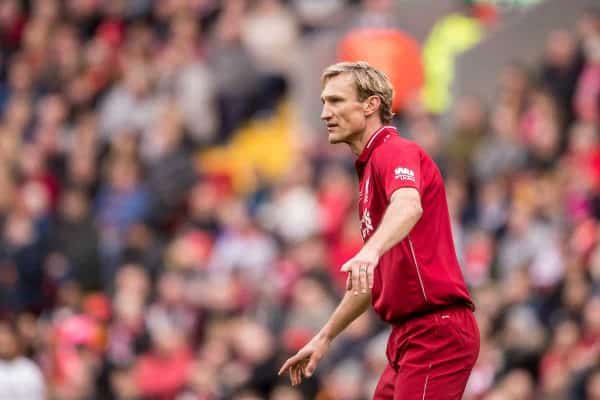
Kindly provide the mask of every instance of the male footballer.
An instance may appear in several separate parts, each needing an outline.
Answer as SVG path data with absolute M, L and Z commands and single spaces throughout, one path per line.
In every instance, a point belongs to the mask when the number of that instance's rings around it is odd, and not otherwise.
M 357 157 L 355 165 L 359 180 L 359 214 L 364 245 L 358 253 L 340 268 L 348 274 L 346 291 L 342 301 L 321 330 L 301 349 L 284 363 L 279 373 L 288 372 L 293 385 L 299 384 L 303 378 L 312 376 L 318 363 L 328 350 L 333 339 L 372 304 L 377 314 L 392 326 L 386 352 L 388 364 L 379 381 L 374 394 L 375 400 L 452 400 L 461 398 L 468 378 L 479 353 L 479 333 L 473 313 L 474 307 L 463 279 L 454 249 L 444 185 L 439 169 L 428 155 L 415 143 L 400 137 L 395 128 L 391 126 L 393 89 L 385 74 L 364 62 L 349 63 L 345 62 L 332 65 L 323 71 L 321 100 L 323 104 L 321 119 L 326 123 L 329 143 L 346 143 Z

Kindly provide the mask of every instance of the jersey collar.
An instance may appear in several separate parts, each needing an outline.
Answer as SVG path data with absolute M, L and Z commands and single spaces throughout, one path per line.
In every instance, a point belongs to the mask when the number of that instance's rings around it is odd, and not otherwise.
M 369 159 L 374 149 L 378 147 L 390 133 L 397 134 L 396 128 L 392 126 L 382 126 L 373 133 L 355 163 L 356 168 L 360 173 Z

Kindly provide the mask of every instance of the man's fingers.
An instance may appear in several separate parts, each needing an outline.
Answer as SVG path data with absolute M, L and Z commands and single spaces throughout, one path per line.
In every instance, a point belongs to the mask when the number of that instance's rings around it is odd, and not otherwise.
M 362 264 L 360 267 L 360 273 L 359 277 L 360 283 L 360 290 L 362 293 L 366 293 L 368 289 L 367 275 L 368 265 L 369 264 Z
M 289 359 L 284 363 L 283 367 L 279 370 L 279 375 L 287 371 L 289 375 L 291 382 L 293 386 L 297 385 L 301 383 L 303 375 L 307 377 L 311 377 L 321 357 L 321 356 L 314 354 L 309 358 L 311 359 L 305 357 L 301 358 L 297 358 L 299 354 Z
M 301 368 L 302 376 L 307 377 L 311 376 L 307 374 L 307 368 L 309 361 L 309 359 L 305 359 L 303 363 Z
M 298 372 L 299 372 L 299 368 L 298 365 L 294 365 L 292 368 L 294 379 L 294 385 L 296 385 L 300 383 L 300 376 Z
M 374 285 L 374 272 L 375 268 L 376 267 L 372 266 L 371 267 L 367 269 L 367 275 L 368 285 L 369 289 L 372 289 Z
M 340 269 L 341 271 L 346 272 L 351 272 L 352 270 L 352 263 L 348 262 L 345 262 Z
M 290 366 L 292 365 L 292 361 L 293 357 L 285 361 L 285 362 L 278 372 L 278 375 L 282 375 L 284 373 L 289 370 Z
M 300 378 L 302 381 L 303 377 L 310 377 L 310 375 L 306 371 L 309 360 L 307 359 L 305 359 L 299 369 L 300 371 Z
M 298 369 L 296 365 L 295 365 L 291 368 L 292 380 L 292 385 L 296 386 L 299 382 L 298 381 L 298 375 L 297 371 Z
M 305 370 L 305 376 L 310 377 L 311 377 L 315 370 L 317 365 L 321 358 L 320 354 L 315 353 L 314 352 L 308 361 L 306 366 L 304 370 Z
M 301 364 L 300 364 L 296 366 L 296 370 L 297 384 L 300 384 L 302 381 L 302 377 L 303 373 L 302 369 L 303 365 Z
M 287 360 L 286 361 L 281 368 L 278 374 L 280 375 L 284 373 L 291 367 L 299 361 L 306 357 L 304 356 L 306 355 L 299 353 L 297 353 L 297 354 Z
M 351 276 L 352 280 L 352 289 L 354 294 L 358 294 L 359 288 L 359 270 L 360 264 L 356 263 L 352 266 Z
M 353 289 L 352 275 L 352 264 L 348 262 L 347 261 L 340 269 L 341 271 L 349 273 L 348 274 L 346 284 L 346 290 L 349 291 Z

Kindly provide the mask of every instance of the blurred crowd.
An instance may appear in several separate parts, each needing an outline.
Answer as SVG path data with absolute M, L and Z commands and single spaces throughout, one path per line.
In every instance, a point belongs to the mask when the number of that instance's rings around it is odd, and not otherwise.
M 322 326 L 342 296 L 345 276 L 337 269 L 360 248 L 353 157 L 347 149 L 324 145 L 327 137 L 302 143 L 302 132 L 289 140 L 292 148 L 266 148 L 287 161 L 278 175 L 251 171 L 253 185 L 236 186 L 234 177 L 210 169 L 201 155 L 211 148 L 237 140 L 241 129 L 274 118 L 276 130 L 298 131 L 289 115 L 294 63 L 303 62 L 298 43 L 344 22 L 339 16 L 352 9 L 358 26 L 384 22 L 394 2 L 385 0 L 158 0 L 5 0 L 0 3 L 0 385 L 0 399 L 49 399 L 298 400 L 367 400 L 386 362 L 384 351 L 389 330 L 370 312 L 360 318 L 339 338 L 313 378 L 294 388 L 276 373 L 282 361 L 301 346 Z M 448 130 L 416 100 L 395 119 L 403 135 L 417 141 L 436 161 L 444 174 L 458 255 L 476 304 L 482 342 L 480 357 L 468 385 L 465 400 L 600 399 L 600 49 L 600 13 L 591 10 L 581 17 L 576 30 L 551 32 L 537 66 L 508 65 L 497 81 L 497 97 L 491 105 L 474 96 L 457 99 Z

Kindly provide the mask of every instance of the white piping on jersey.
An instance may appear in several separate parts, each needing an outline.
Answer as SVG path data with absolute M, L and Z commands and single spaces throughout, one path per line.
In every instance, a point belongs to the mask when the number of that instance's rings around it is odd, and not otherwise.
M 366 204 L 368 203 L 369 193 L 369 189 L 370 177 L 367 177 L 365 184 L 363 200 L 363 203 Z
M 382 126 L 373 134 L 367 143 L 366 148 L 369 148 L 376 137 L 377 136 L 386 128 L 391 129 L 395 129 L 395 127 L 391 126 Z
M 427 375 L 425 381 L 423 392 L 422 400 L 425 400 L 426 393 L 427 387 L 429 376 L 430 375 Z
M 419 282 L 425 302 L 428 302 L 422 278 L 420 273 L 420 269 L 417 261 L 413 245 L 411 240 L 408 237 L 408 241 L 411 252 L 415 266 Z

